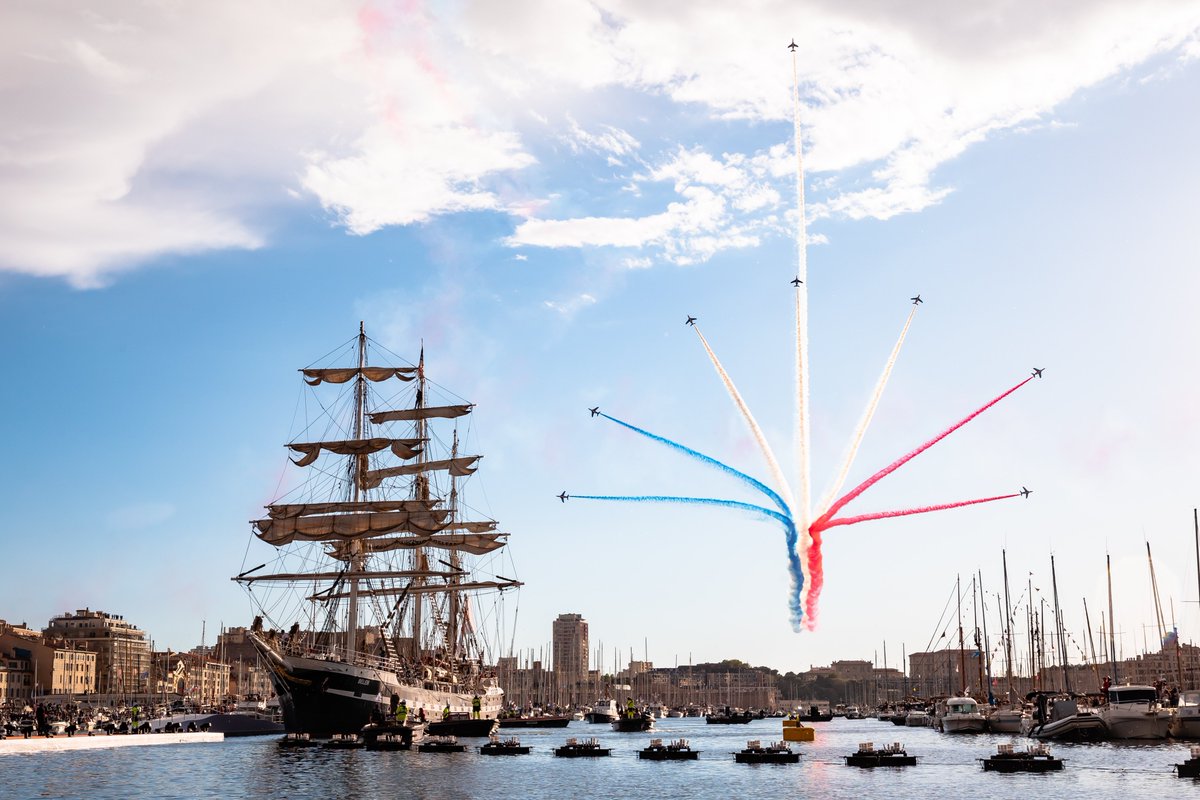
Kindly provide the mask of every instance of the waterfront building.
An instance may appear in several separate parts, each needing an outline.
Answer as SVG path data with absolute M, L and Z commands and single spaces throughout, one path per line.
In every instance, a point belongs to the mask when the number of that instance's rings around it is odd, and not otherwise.
M 68 699 L 93 692 L 95 687 L 97 654 L 66 640 L 47 636 L 24 625 L 12 625 L 0 619 L 0 649 L 11 651 L 29 662 L 33 673 L 33 696 L 51 695 Z
M 145 632 L 125 620 L 122 616 L 86 608 L 54 617 L 42 632 L 45 636 L 68 643 L 79 649 L 86 649 L 96 653 L 94 692 L 106 695 L 149 692 L 151 660 L 150 646 Z
M 28 659 L 19 657 L 14 649 L 0 646 L 0 706 L 18 710 L 31 702 L 34 684 L 32 666 Z
M 566 613 L 558 616 L 553 623 L 552 667 L 558 689 L 556 701 L 561 705 L 574 705 L 592 701 L 596 698 L 587 697 L 590 685 L 588 681 L 589 631 L 587 622 L 580 614 Z

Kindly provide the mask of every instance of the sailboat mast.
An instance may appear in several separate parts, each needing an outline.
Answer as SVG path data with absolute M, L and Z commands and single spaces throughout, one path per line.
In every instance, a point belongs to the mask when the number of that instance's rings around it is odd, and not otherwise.
M 359 540 L 351 540 L 349 548 L 348 593 L 348 613 L 345 645 L 347 661 L 354 663 L 358 636 L 358 614 L 359 574 L 362 568 L 362 546 Z M 366 340 L 363 322 L 360 321 L 360 329 L 358 337 L 358 370 L 355 389 L 355 412 L 353 422 L 353 437 L 357 440 L 362 439 L 365 426 L 366 382 L 364 371 L 366 364 Z M 350 455 L 352 500 L 357 503 L 361 498 L 362 478 L 366 468 L 366 456 Z
M 961 587 L 961 576 L 956 576 L 956 589 L 958 613 L 959 655 L 959 659 L 960 663 L 959 667 L 961 695 L 965 696 L 966 692 L 965 675 L 965 657 L 963 631 L 962 625 L 961 602 L 962 598 Z
M 1010 702 L 1013 695 L 1013 682 L 1012 659 L 1013 654 L 1012 643 L 1012 614 L 1010 600 L 1008 575 L 1007 571 L 1006 550 L 1002 550 L 1002 558 L 1004 578 L 1005 612 L 1005 635 L 1006 657 L 1006 676 Z
M 1115 634 L 1116 623 L 1113 614 L 1112 583 L 1111 568 L 1111 556 L 1106 553 L 1107 588 L 1108 596 L 1109 644 L 1112 679 L 1113 684 L 1117 684 L 1119 680 L 1116 661 Z
M 459 592 L 452 590 L 449 594 L 449 605 L 446 635 L 446 646 L 452 663 L 456 663 L 459 655 L 460 621 L 461 608 Z M 451 523 L 457 522 L 457 477 L 451 473 L 450 482 L 449 508 L 451 513 L 450 519 Z M 450 566 L 452 571 L 457 571 L 461 569 L 461 558 L 457 548 L 451 548 L 448 553 Z M 454 432 L 451 453 L 451 459 L 458 458 L 458 437 L 456 428 Z M 456 584 L 460 582 L 456 574 L 449 579 L 449 583 Z
M 994 704 L 994 694 L 992 691 L 992 677 L 990 655 L 990 645 L 988 639 L 986 620 L 987 611 L 986 604 L 986 595 L 983 588 L 982 577 L 982 573 L 980 569 L 978 575 L 980 590 L 980 600 L 983 623 L 983 641 L 984 645 L 982 653 L 983 665 L 985 673 L 987 692 L 987 697 L 990 705 Z
M 1051 554 L 1052 585 L 1057 636 L 1064 690 L 1070 691 L 1070 686 L 1068 668 L 1068 657 L 1065 639 L 1065 626 L 1062 620 L 1057 587 L 1054 556 Z

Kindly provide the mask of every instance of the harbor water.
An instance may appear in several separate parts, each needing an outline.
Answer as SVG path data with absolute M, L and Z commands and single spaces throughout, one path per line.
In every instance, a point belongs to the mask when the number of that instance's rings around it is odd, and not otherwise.
M 572 722 L 568 728 L 501 731 L 534 748 L 529 756 L 481 757 L 477 748 L 487 740 L 463 739 L 469 751 L 457 754 L 280 748 L 274 736 L 227 740 L 221 743 L 0 756 L 0 795 L 7 800 L 54 798 L 125 800 L 132 797 L 173 798 L 328 798 L 366 800 L 389 798 L 559 800 L 565 797 L 605 796 L 654 800 L 671 797 L 705 798 L 798 797 L 845 798 L 999 798 L 1057 796 L 1120 800 L 1196 791 L 1192 780 L 1176 778 L 1171 766 L 1189 758 L 1189 744 L 1176 741 L 1082 745 L 1050 744 L 1052 754 L 1066 761 L 1063 772 L 1044 774 L 984 773 L 978 760 L 995 753 L 999 743 L 1012 743 L 1021 750 L 1032 741 L 1019 737 L 984 734 L 945 735 L 928 728 L 907 728 L 871 719 L 815 723 L 816 741 L 790 745 L 803 756 L 796 765 L 738 765 L 731 755 L 753 738 L 769 743 L 781 739 L 781 719 L 756 720 L 744 725 L 706 725 L 703 719 L 660 719 L 651 733 L 615 733 L 606 725 Z M 843 758 L 868 740 L 878 747 L 900 741 L 919 760 L 916 767 L 865 769 L 846 767 Z M 700 754 L 698 761 L 660 762 L 638 760 L 637 753 L 652 738 L 687 739 Z M 552 751 L 569 737 L 596 738 L 613 751 L 610 758 L 557 759 Z

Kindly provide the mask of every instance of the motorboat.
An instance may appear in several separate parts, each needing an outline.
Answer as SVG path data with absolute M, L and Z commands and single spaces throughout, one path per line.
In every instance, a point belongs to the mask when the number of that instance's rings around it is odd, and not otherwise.
M 1099 709 L 1099 715 L 1106 725 L 1111 739 L 1167 739 L 1171 711 L 1160 704 L 1158 691 L 1152 686 L 1138 685 L 1110 686 L 1107 693 L 1107 703 Z
M 593 706 L 591 711 L 587 713 L 585 717 L 588 723 L 600 724 L 613 722 L 621 716 L 617 702 L 611 698 L 605 698 L 597 701 Z
M 977 702 L 972 697 L 949 697 L 945 702 L 943 713 L 939 717 L 939 724 L 942 731 L 946 733 L 970 733 L 983 732 L 986 726 L 986 719 Z
M 1021 733 L 1023 724 L 1029 719 L 1029 715 L 1023 708 L 1017 707 L 993 709 L 987 717 L 987 728 L 994 733 Z
M 1077 696 L 1065 693 L 1033 692 L 1027 698 L 1035 702 L 1035 708 L 1031 717 L 1024 722 L 1026 735 L 1038 739 L 1077 742 L 1091 742 L 1109 739 L 1108 728 L 1104 720 L 1089 707 L 1081 707 Z
M 1183 739 L 1200 739 L 1200 691 L 1192 690 L 1180 693 L 1174 715 L 1169 725 L 1169 732 L 1172 737 Z

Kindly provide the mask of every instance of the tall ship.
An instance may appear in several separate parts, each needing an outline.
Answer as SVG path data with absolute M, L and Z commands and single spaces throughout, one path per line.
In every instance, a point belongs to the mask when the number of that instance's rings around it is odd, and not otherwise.
M 305 417 L 298 434 L 288 445 L 290 461 L 305 474 L 293 483 L 291 468 L 280 481 L 287 488 L 252 525 L 253 538 L 274 548 L 265 562 L 232 577 L 246 589 L 257 613 L 249 637 L 269 668 L 287 730 L 319 736 L 355 731 L 379 716 L 394 717 L 402 702 L 411 719 L 473 716 L 494 720 L 504 704 L 493 666 L 495 657 L 484 628 L 501 632 L 503 593 L 523 584 L 498 572 L 513 574 L 498 523 L 468 506 L 462 495 L 482 456 L 460 454 L 460 434 L 467 430 L 473 404 L 450 395 L 426 377 L 423 346 L 417 365 L 373 366 L 368 361 L 404 361 L 367 337 L 360 323 L 359 335 L 329 357 L 334 365 L 302 368 Z M 244 566 L 261 560 L 249 551 Z

